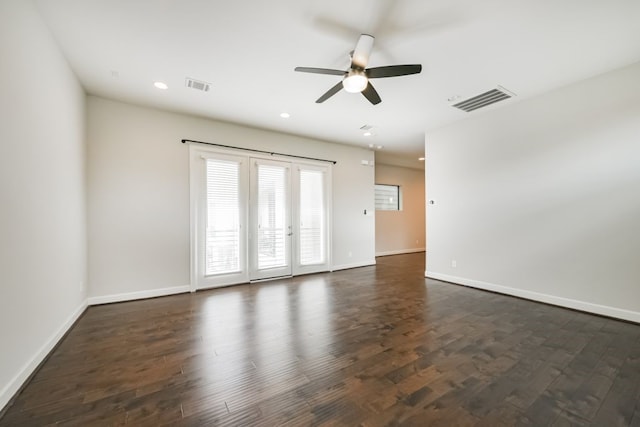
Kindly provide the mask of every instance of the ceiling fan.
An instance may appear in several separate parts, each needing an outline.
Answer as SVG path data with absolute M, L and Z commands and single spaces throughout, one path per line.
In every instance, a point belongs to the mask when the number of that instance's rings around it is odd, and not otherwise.
M 369 81 L 375 78 L 394 77 L 421 73 L 422 67 L 420 64 L 384 66 L 380 67 L 366 68 L 373 45 L 374 37 L 367 34 L 361 34 L 354 50 L 351 55 L 351 64 L 348 70 L 344 71 L 340 70 L 322 68 L 304 67 L 296 67 L 294 71 L 310 73 L 336 75 L 343 76 L 342 80 L 317 99 L 315 103 L 322 103 L 335 94 L 344 88 L 347 92 L 354 93 L 359 92 L 373 104 L 375 105 L 381 102 L 381 98 Z

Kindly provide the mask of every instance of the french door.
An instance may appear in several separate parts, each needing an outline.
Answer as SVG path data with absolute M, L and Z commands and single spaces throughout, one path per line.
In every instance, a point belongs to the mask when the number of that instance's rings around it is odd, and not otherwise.
M 291 200 L 290 163 L 269 160 L 251 159 L 250 182 L 250 226 L 249 230 L 250 266 L 250 280 L 257 280 L 292 275 L 291 254 L 291 244 L 293 231 L 291 221 Z
M 331 169 L 329 165 L 300 163 L 214 152 L 191 147 L 191 230 L 192 252 L 191 269 L 193 290 L 330 270 L 330 219 L 331 205 L 330 178 Z

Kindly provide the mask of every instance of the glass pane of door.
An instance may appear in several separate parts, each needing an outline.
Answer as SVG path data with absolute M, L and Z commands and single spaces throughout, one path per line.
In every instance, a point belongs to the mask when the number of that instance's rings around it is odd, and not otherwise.
M 325 228 L 324 183 L 324 175 L 323 171 L 317 170 L 301 169 L 299 173 L 299 214 L 300 218 L 299 225 L 299 264 L 303 266 L 325 263 L 326 259 L 325 240 Z
M 239 162 L 214 159 L 206 159 L 206 223 L 205 246 L 205 276 L 240 272 L 240 229 Z
M 287 210 L 285 189 L 286 181 L 284 167 L 258 164 L 258 228 L 257 232 L 258 244 L 258 269 L 265 269 L 285 266 L 287 262 L 285 254 L 286 240 L 288 231 L 286 217 Z

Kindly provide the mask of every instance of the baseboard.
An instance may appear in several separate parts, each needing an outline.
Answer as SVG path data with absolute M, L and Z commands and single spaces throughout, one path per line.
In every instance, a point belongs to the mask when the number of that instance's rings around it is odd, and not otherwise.
M 425 252 L 426 248 L 414 248 L 410 249 L 404 249 L 389 251 L 376 252 L 375 257 L 381 256 L 386 256 L 404 254 L 423 252 Z
M 633 322 L 640 323 L 640 312 L 586 302 L 542 293 L 509 287 L 476 280 L 447 275 L 429 271 L 425 271 L 425 277 L 452 283 L 508 295 L 539 302 L 610 317 Z
M 373 266 L 377 264 L 376 263 L 375 258 L 374 260 L 365 262 L 355 263 L 350 264 L 334 265 L 331 269 L 331 271 L 336 271 L 354 268 L 369 266 Z
M 144 299 L 190 292 L 191 290 L 190 286 L 186 285 L 187 286 L 181 286 L 165 288 L 134 292 L 92 297 L 88 299 L 88 305 L 96 305 L 135 300 Z
M 0 413 L 26 382 L 73 325 L 84 312 L 88 305 L 87 300 L 84 300 L 80 305 L 65 321 L 36 353 L 0 392 Z

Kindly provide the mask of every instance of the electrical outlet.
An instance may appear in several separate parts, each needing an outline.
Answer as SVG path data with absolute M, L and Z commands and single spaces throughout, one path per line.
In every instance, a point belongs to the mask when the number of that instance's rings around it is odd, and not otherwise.
M 451 262 L 451 266 L 452 268 L 456 268 L 457 266 L 457 262 L 456 260 L 452 260 Z
M 348 257 L 352 258 L 350 257 L 352 257 L 352 253 L 350 250 L 348 253 Z

